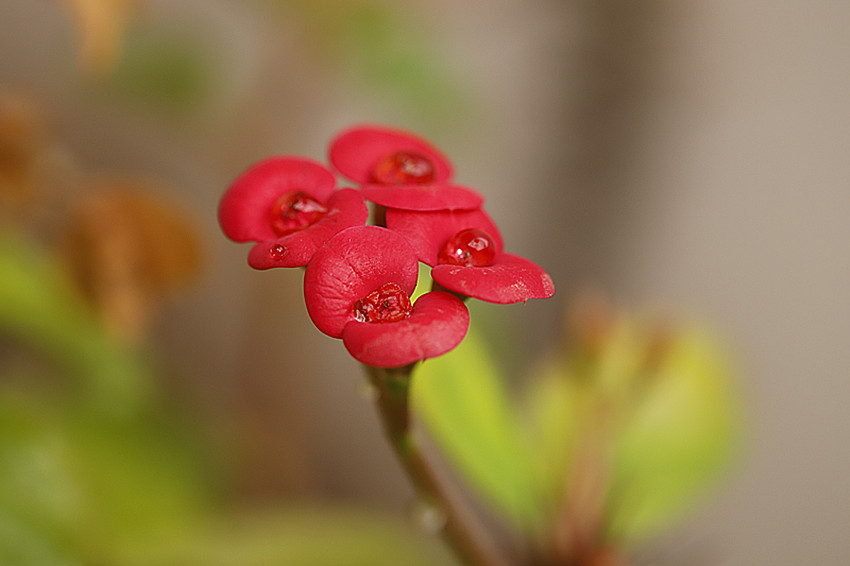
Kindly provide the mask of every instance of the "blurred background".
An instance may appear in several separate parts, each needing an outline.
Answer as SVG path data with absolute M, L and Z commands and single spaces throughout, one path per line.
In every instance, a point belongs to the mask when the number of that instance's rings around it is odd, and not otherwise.
M 216 223 L 216 203 L 232 178 L 258 159 L 285 152 L 324 160 L 329 137 L 351 123 L 376 122 L 418 131 L 453 157 L 459 182 L 480 189 L 512 252 L 531 258 L 549 270 L 558 288 L 555 299 L 508 307 L 474 306 L 517 380 L 533 359 L 557 345 L 562 315 L 571 298 L 588 288 L 602 289 L 618 301 L 706 319 L 733 344 L 744 375 L 748 421 L 745 455 L 734 478 L 709 507 L 655 543 L 654 564 L 752 565 L 845 564 L 850 554 L 850 448 L 845 438 L 850 429 L 850 159 L 850 3 L 828 0 L 776 3 L 765 0 L 663 1 L 496 0 L 489 2 L 346 0 L 1 0 L 0 5 L 0 167 L 5 168 L 0 207 L 6 259 L 0 365 L 3 379 L 51 389 L 43 355 L 86 367 L 125 362 L 65 355 L 69 342 L 102 353 L 101 339 L 142 354 L 155 384 L 105 377 L 92 387 L 119 413 L 156 388 L 190 433 L 208 438 L 202 461 L 217 461 L 214 490 L 234 506 L 322 503 L 396 513 L 410 502 L 409 487 L 386 448 L 356 366 L 338 342 L 316 332 L 303 309 L 300 271 L 248 269 L 245 247 L 225 240 Z M 59 265 L 73 274 L 76 294 L 91 308 L 107 336 L 75 330 L 88 315 L 65 310 L 62 291 L 40 287 Z M 52 298 L 33 297 L 33 315 L 18 300 L 29 290 Z

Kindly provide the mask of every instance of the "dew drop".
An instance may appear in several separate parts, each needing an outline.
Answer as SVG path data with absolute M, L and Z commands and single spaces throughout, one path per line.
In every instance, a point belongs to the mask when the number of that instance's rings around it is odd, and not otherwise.
M 278 261 L 283 259 L 287 251 L 286 247 L 280 244 L 275 244 L 270 247 L 268 251 L 268 255 L 274 260 Z
M 485 231 L 478 229 L 466 229 L 457 233 L 448 240 L 438 256 L 438 263 L 443 264 L 480 267 L 492 264 L 496 254 L 495 244 L 492 238 Z
M 372 180 L 376 183 L 384 185 L 427 184 L 434 181 L 435 175 L 435 167 L 431 160 L 421 154 L 403 151 L 385 157 L 376 164 L 372 171 Z
M 370 293 L 365 297 L 356 301 L 351 309 L 356 320 L 360 322 L 381 323 L 389 323 L 398 322 L 410 316 L 413 309 L 409 296 L 398 284 L 390 282 L 383 285 L 378 289 Z
M 417 527 L 427 534 L 432 535 L 436 535 L 440 533 L 444 527 L 447 519 L 445 514 L 440 508 L 435 505 L 417 498 L 410 507 L 410 515 L 413 522 Z
M 327 213 L 327 208 L 307 193 L 303 191 L 290 191 L 280 196 L 273 204 L 270 210 L 271 228 L 281 237 L 304 229 L 314 224 Z

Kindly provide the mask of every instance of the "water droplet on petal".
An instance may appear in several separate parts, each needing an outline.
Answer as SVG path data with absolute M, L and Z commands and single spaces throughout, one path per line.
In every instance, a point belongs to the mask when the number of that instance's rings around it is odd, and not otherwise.
M 420 154 L 412 152 L 399 152 L 383 158 L 376 164 L 372 171 L 372 179 L 375 183 L 386 185 L 425 184 L 433 182 L 435 177 L 435 167 L 431 160 Z
M 274 260 L 278 261 L 283 259 L 287 251 L 286 247 L 280 244 L 275 244 L 270 247 L 268 251 L 268 255 Z
M 352 308 L 355 319 L 360 322 L 381 323 L 389 323 L 401 321 L 410 316 L 413 309 L 409 296 L 398 284 L 390 282 L 383 285 L 378 289 L 370 293 L 365 297 L 356 301 Z
M 306 228 L 315 223 L 327 213 L 327 208 L 307 193 L 302 191 L 290 191 L 280 196 L 273 204 L 271 208 L 271 228 L 280 236 L 284 236 Z
M 438 255 L 438 263 L 463 266 L 473 266 L 480 267 L 490 265 L 495 258 L 496 252 L 494 240 L 485 231 L 478 229 L 465 229 L 452 236 Z

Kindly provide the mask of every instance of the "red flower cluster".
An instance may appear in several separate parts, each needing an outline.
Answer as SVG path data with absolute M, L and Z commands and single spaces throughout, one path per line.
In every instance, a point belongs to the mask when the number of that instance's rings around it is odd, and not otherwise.
M 225 235 L 238 242 L 256 241 L 249 254 L 249 264 L 257 269 L 306 266 L 304 288 L 307 312 L 318 329 L 332 337 L 341 338 L 348 351 L 360 362 L 377 367 L 399 367 L 446 353 L 461 342 L 469 325 L 469 313 L 459 296 L 506 304 L 553 296 L 555 288 L 549 275 L 533 262 L 503 251 L 503 241 L 495 222 L 482 210 L 483 198 L 475 190 L 452 183 L 453 166 L 437 148 L 413 134 L 383 127 L 370 126 L 347 129 L 331 142 L 328 155 L 335 169 L 360 187 L 337 189 L 335 173 L 319 163 L 299 157 L 275 157 L 259 163 L 240 175 L 223 196 L 219 209 L 219 220 Z M 419 261 L 430 266 L 435 288 L 411 304 L 410 297 L 416 285 Z M 368 215 L 365 199 L 374 203 L 380 226 L 366 226 Z

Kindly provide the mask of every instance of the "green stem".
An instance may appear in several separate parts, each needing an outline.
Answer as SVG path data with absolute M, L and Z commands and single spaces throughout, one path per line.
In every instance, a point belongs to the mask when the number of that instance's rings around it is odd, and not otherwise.
M 377 392 L 376 404 L 386 434 L 396 454 L 420 496 L 430 505 L 438 509 L 446 520 L 440 533 L 466 566 L 506 566 L 506 562 L 492 547 L 481 544 L 469 527 L 461 518 L 458 511 L 419 448 L 412 436 L 409 397 L 411 375 L 414 365 L 388 369 L 365 366 L 370 380 Z

